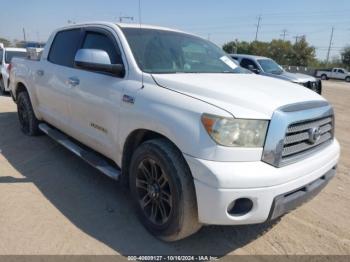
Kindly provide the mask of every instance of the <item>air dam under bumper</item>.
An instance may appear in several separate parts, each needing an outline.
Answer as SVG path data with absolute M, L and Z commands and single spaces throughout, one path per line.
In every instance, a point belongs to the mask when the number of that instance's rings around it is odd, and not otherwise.
M 338 142 L 335 139 L 332 144 L 315 154 L 305 159 L 293 164 L 279 168 L 274 167 L 261 161 L 253 162 L 216 162 L 197 159 L 184 154 L 189 165 L 193 175 L 197 199 L 199 221 L 204 224 L 227 225 L 235 225 L 263 223 L 270 219 L 275 218 L 289 211 L 319 192 L 335 174 L 335 167 L 338 162 L 340 154 L 340 150 Z M 228 212 L 237 199 L 250 199 L 253 205 L 250 211 L 242 215 L 233 215 Z

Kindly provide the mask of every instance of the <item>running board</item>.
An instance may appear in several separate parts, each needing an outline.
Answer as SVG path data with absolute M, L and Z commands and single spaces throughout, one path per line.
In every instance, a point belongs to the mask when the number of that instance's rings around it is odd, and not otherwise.
M 76 143 L 66 135 L 58 130 L 49 126 L 49 125 L 43 123 L 39 125 L 39 129 L 60 144 L 69 150 L 89 164 L 94 167 L 101 172 L 114 180 L 118 180 L 121 174 L 121 170 L 108 163 L 105 158 L 91 149 L 88 149 L 79 145 Z

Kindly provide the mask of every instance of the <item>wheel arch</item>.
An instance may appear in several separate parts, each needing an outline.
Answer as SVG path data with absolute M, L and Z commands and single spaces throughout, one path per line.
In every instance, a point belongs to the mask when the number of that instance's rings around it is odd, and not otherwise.
M 37 110 L 37 102 L 36 98 L 30 91 L 28 87 L 24 82 L 20 81 L 18 81 L 18 82 L 14 84 L 14 89 L 12 93 L 11 91 L 14 100 L 16 103 L 18 95 L 18 94 L 22 92 L 27 92 L 29 96 L 30 100 L 32 104 L 33 109 L 35 116 L 39 119 L 41 119 L 41 117 L 38 111 Z
M 136 149 L 143 143 L 150 140 L 157 139 L 164 139 L 175 147 L 180 153 L 181 151 L 177 145 L 170 139 L 166 136 L 158 132 L 152 130 L 146 129 L 136 129 L 131 132 L 127 137 L 123 146 L 122 161 L 121 160 L 122 166 L 121 164 L 122 174 L 122 182 L 124 185 L 128 185 L 129 170 L 132 156 Z M 187 164 L 186 160 L 184 159 L 185 163 Z

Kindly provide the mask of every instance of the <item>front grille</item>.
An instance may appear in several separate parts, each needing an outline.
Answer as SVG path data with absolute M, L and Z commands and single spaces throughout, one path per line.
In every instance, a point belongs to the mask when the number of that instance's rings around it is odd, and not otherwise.
M 326 144 L 333 139 L 333 133 L 334 125 L 333 116 L 327 116 L 327 117 L 306 121 L 291 124 L 287 129 L 286 135 L 284 139 L 281 162 L 287 162 L 295 157 L 299 157 L 305 154 L 308 154 L 322 147 L 321 146 Z M 317 138 L 315 138 L 313 131 L 318 133 Z
M 310 81 L 302 83 L 302 85 L 316 92 L 318 92 L 320 88 L 320 85 L 318 81 Z

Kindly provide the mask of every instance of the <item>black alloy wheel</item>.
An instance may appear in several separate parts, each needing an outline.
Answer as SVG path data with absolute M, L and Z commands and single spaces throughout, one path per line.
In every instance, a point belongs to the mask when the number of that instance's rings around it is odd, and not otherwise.
M 144 213 L 151 222 L 156 226 L 163 226 L 168 222 L 170 217 L 173 210 L 172 188 L 167 175 L 157 162 L 151 158 L 145 158 L 139 165 L 137 171 L 136 180 L 136 184 L 138 195 L 139 203 Z

